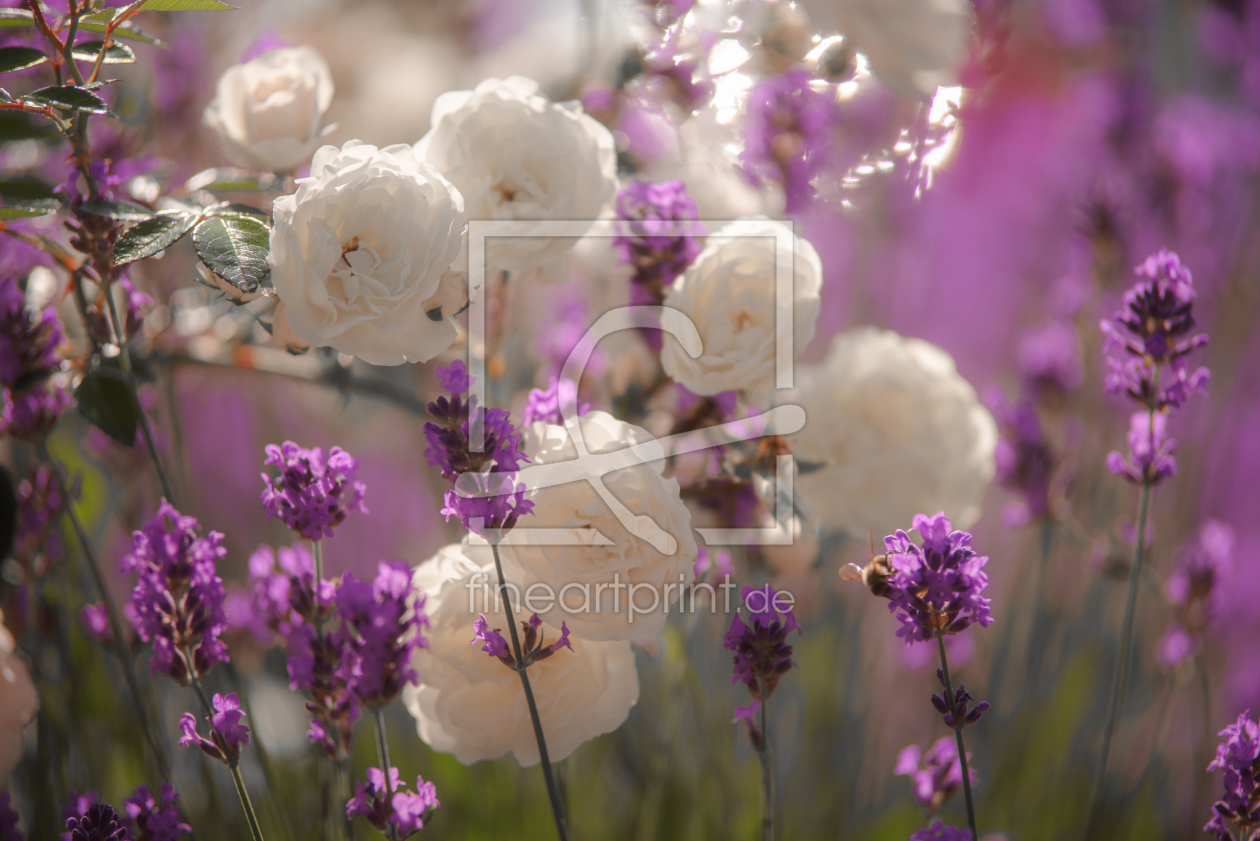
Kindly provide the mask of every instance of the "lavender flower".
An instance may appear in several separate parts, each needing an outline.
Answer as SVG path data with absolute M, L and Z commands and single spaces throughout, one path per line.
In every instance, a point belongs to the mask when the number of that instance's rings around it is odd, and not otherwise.
M 528 425 L 537 421 L 558 425 L 565 424 L 562 409 L 579 417 L 584 415 L 591 410 L 592 406 L 588 401 L 578 400 L 577 385 L 570 380 L 561 380 L 552 376 L 549 386 L 546 390 L 532 389 L 528 397 L 528 404 L 523 414 L 522 425 Z
M 1125 394 L 1152 410 L 1179 408 L 1193 391 L 1205 391 L 1210 375 L 1206 368 L 1199 368 L 1190 374 L 1186 361 L 1187 354 L 1209 341 L 1205 334 L 1190 335 L 1195 323 L 1192 310 L 1195 296 L 1190 271 L 1183 266 L 1175 253 L 1162 250 L 1147 259 L 1135 272 L 1142 279 L 1123 296 L 1124 307 L 1111 318 L 1100 321 L 1100 328 L 1106 338 L 1104 350 L 1120 349 L 1128 355 L 1122 359 L 1107 357 L 1110 372 L 1104 384 L 1109 394 Z
M 567 623 L 562 622 L 560 638 L 550 645 L 545 645 L 545 637 L 537 631 L 543 622 L 535 613 L 530 620 L 521 622 L 524 666 L 520 668 L 527 668 L 534 663 L 548 658 L 563 648 L 573 651 Z M 489 655 L 498 659 L 509 667 L 518 670 L 516 659 L 510 651 L 507 643 L 499 629 L 490 629 L 484 614 L 478 614 L 479 620 L 474 620 L 473 627 L 475 636 L 470 644 L 483 643 L 481 650 Z
M 35 578 L 41 578 L 61 554 L 61 542 L 56 530 L 56 525 L 65 505 L 56 477 L 50 468 L 40 464 L 32 464 L 27 477 L 17 487 L 17 520 L 12 553 Z
M 768 585 L 758 589 L 747 587 L 741 588 L 741 596 L 749 621 L 745 624 L 737 611 L 723 639 L 724 648 L 735 653 L 732 682 L 743 682 L 755 699 L 764 700 L 773 695 L 779 680 L 794 664 L 791 659 L 793 648 L 785 642 L 791 630 L 802 633 L 792 610 L 780 607 L 781 594 Z
M 411 664 L 413 650 L 427 646 L 421 629 L 429 624 L 423 610 L 425 596 L 414 589 L 411 579 L 411 568 L 403 561 L 379 562 L 377 576 L 370 585 L 348 572 L 344 575 L 336 596 L 337 610 L 342 621 L 339 636 L 350 665 L 351 675 L 348 687 L 363 704 L 375 709 L 385 707 L 400 694 L 405 685 L 417 682 L 418 676 Z
M 1016 351 L 1016 362 L 1022 385 L 1028 394 L 1036 396 L 1065 394 L 1074 390 L 1080 385 L 1083 377 L 1080 342 L 1075 329 L 1069 321 L 1054 321 L 1028 333 L 1020 342 Z
M 401 788 L 399 770 L 393 766 L 389 770 L 389 783 L 387 789 L 385 776 L 381 769 L 370 766 L 367 770 L 368 784 L 356 781 L 356 793 L 346 805 L 346 817 L 364 816 L 373 827 L 384 833 L 391 828 L 396 834 L 398 839 L 402 839 L 423 828 L 426 820 L 440 807 L 434 784 L 418 776 L 415 792 L 407 791 Z
M 671 285 L 703 249 L 698 237 L 703 236 L 704 228 L 696 222 L 697 210 L 695 202 L 686 192 L 684 181 L 679 180 L 656 184 L 633 180 L 618 193 L 616 200 L 617 218 L 625 223 L 619 227 L 619 234 L 612 240 L 623 262 L 635 268 L 633 282 L 646 287 L 657 296 L 656 304 L 663 300 L 665 287 Z
M 83 815 L 69 818 L 66 823 L 71 841 L 127 841 L 130 837 L 127 828 L 113 808 L 104 804 L 92 804 Z
M 811 87 L 811 74 L 797 67 L 780 76 L 761 79 L 749 92 L 745 149 L 741 156 L 746 174 L 755 186 L 762 180 L 778 180 L 783 186 L 786 199 L 785 211 L 790 214 L 803 211 L 816 192 L 810 183 L 825 164 L 831 142 L 832 104 L 829 98 Z
M 0 841 L 25 841 L 25 837 L 17 827 L 21 816 L 12 808 L 10 791 L 0 789 Z
M 170 782 L 162 782 L 160 790 L 160 802 L 145 785 L 138 786 L 133 795 L 124 801 L 124 808 L 133 837 L 139 841 L 177 841 L 182 834 L 191 832 L 191 827 L 180 822 L 177 805 L 179 797 Z
M 107 611 L 103 602 L 85 604 L 80 611 L 79 616 L 84 635 L 88 638 L 107 646 L 113 645 L 114 641 Z
M 180 747 L 194 745 L 213 758 L 232 766 L 239 760 L 239 747 L 249 741 L 249 729 L 239 721 L 244 717 L 238 696 L 234 693 L 225 696 L 216 693 L 212 700 L 214 711 L 210 717 L 210 738 L 201 737 L 197 729 L 197 721 L 192 713 L 184 713 L 180 721 L 180 728 L 183 734 L 179 740 Z
M 952 524 L 942 511 L 933 516 L 916 515 L 911 526 L 923 536 L 923 547 L 913 544 L 905 531 L 900 530 L 884 539 L 892 574 L 888 580 L 890 608 L 902 626 L 897 632 L 909 644 L 931 640 L 940 634 L 956 634 L 975 622 L 986 628 L 994 621 L 989 612 L 990 601 L 981 595 L 989 580 L 982 570 L 989 558 L 979 555 L 970 546 L 971 534 L 952 530 Z
M 1165 585 L 1166 594 L 1175 611 L 1176 623 L 1160 643 L 1160 659 L 1167 666 L 1175 666 L 1197 650 L 1202 635 L 1213 623 L 1219 613 L 1223 597 L 1222 581 L 1232 568 L 1235 538 L 1233 529 L 1217 520 L 1207 520 L 1201 527 L 1197 538 L 1184 548 Z
M 909 841 L 972 841 L 972 835 L 969 829 L 947 825 L 940 821 L 936 821 L 929 828 L 916 832 L 910 836 Z
M 741 722 L 745 723 L 749 728 L 750 741 L 759 752 L 764 746 L 764 736 L 756 724 L 756 714 L 760 709 L 763 703 L 759 700 L 754 700 L 751 704 L 742 707 L 737 705 L 734 709 L 734 716 L 731 723 L 737 724 Z
M 1248 709 L 1231 725 L 1220 731 L 1218 735 L 1228 737 L 1218 747 L 1215 760 L 1207 767 L 1207 771 L 1224 770 L 1224 796 L 1213 806 L 1214 816 L 1203 828 L 1223 841 L 1246 841 L 1250 828 L 1260 823 L 1260 726 L 1250 720 Z M 1228 828 L 1226 821 L 1232 821 L 1239 829 L 1238 837 Z
M 959 684 L 953 693 L 952 704 L 947 695 L 933 694 L 931 700 L 933 705 L 942 716 L 946 726 L 952 729 L 958 729 L 978 722 L 991 705 L 987 702 L 981 702 L 969 711 L 969 704 L 973 699 L 966 690 L 965 684 Z M 948 690 L 943 669 L 937 669 L 938 682 Z
M 211 531 L 205 538 L 196 535 L 197 519 L 183 515 L 163 499 L 153 518 L 132 536 L 132 552 L 122 559 L 123 572 L 138 574 L 127 612 L 141 639 L 152 644 L 151 673 L 164 672 L 177 681 L 187 685 L 204 676 L 216 663 L 228 661 L 227 645 L 218 638 L 227 627 L 223 604 L 225 593 L 222 581 L 216 574 L 216 559 L 226 555 L 221 532 Z
M 999 485 L 1019 494 L 1022 499 L 1007 506 L 1002 514 L 1008 528 L 1015 528 L 1048 515 L 1050 506 L 1050 483 L 1055 464 L 1055 459 L 1035 408 L 1028 402 L 1010 403 L 1000 389 L 993 389 L 986 396 L 986 402 L 998 422 L 1003 434 L 998 443 L 995 454 L 997 478 Z
M 363 503 L 365 485 L 355 480 L 359 462 L 340 448 L 334 446 L 326 457 L 321 448 L 305 449 L 287 440 L 282 446 L 267 445 L 265 464 L 278 467 L 281 475 L 275 479 L 263 473 L 265 488 L 261 496 L 268 520 L 274 517 L 283 520 L 287 526 L 313 542 L 333 535 L 333 527 L 340 524 L 351 511 L 368 512 Z
M 933 815 L 939 812 L 943 806 L 962 786 L 962 772 L 955 737 L 941 737 L 925 754 L 914 744 L 907 746 L 899 754 L 894 774 L 908 776 L 911 780 L 913 798 Z M 971 783 L 976 783 L 975 771 L 970 771 Z
M 60 807 L 59 811 L 60 819 L 63 823 L 68 822 L 70 818 L 82 818 L 87 812 L 91 806 L 99 801 L 99 794 L 94 790 L 90 790 L 81 794 L 76 792 L 70 792 L 68 804 Z M 70 841 L 72 836 L 70 831 L 58 834 L 61 841 Z
M 0 385 L 4 390 L 3 409 L 0 415 L 0 431 L 12 437 L 38 443 L 73 400 L 62 386 L 51 386 L 47 378 L 62 365 L 57 350 L 65 338 L 52 306 L 34 314 L 27 310 L 25 296 L 16 279 L 10 277 L 0 283 Z
M 1106 460 L 1106 466 L 1114 474 L 1122 476 L 1132 483 L 1148 483 L 1152 486 L 1177 473 L 1177 466 L 1174 456 L 1176 441 L 1168 437 L 1166 432 L 1167 416 L 1161 412 L 1138 411 L 1131 415 L 1128 437 L 1130 452 L 1128 460 L 1119 451 L 1111 451 Z

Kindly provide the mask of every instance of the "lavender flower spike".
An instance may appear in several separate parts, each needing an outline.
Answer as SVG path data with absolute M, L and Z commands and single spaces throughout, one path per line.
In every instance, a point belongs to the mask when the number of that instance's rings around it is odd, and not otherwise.
M 962 786 L 962 772 L 955 738 L 942 736 L 926 753 L 921 753 L 919 746 L 912 744 L 903 749 L 899 755 L 894 774 L 910 777 L 912 784 L 912 797 L 933 815 L 939 812 L 943 806 Z M 976 782 L 975 771 L 969 771 L 972 783 Z
M 633 282 L 649 289 L 663 299 L 663 288 L 672 284 L 702 250 L 698 237 L 705 233 L 704 227 L 697 223 L 697 206 L 687 193 L 683 181 L 672 181 L 659 184 L 631 181 L 616 197 L 616 216 L 623 224 L 618 226 L 619 234 L 612 240 L 623 262 L 635 268 Z
M 832 102 L 827 96 L 811 87 L 812 77 L 808 71 L 798 68 L 789 70 L 781 76 L 769 77 L 758 82 L 749 93 L 746 138 L 742 160 L 745 171 L 755 187 L 761 179 L 779 181 L 783 186 L 786 199 L 785 211 L 790 214 L 804 210 L 815 195 L 811 182 L 823 168 L 830 149 L 833 118 Z
M 952 524 L 942 511 L 933 516 L 916 515 L 911 526 L 923 536 L 923 547 L 913 544 L 905 531 L 899 530 L 884 540 L 892 573 L 888 580 L 890 608 L 902 625 L 898 632 L 908 645 L 933 639 L 939 634 L 955 634 L 976 623 L 985 628 L 994 621 L 989 610 L 990 600 L 981 596 L 989 580 L 982 570 L 989 558 L 977 554 L 970 546 L 971 534 L 952 530 Z
M 735 653 L 732 681 L 745 683 L 754 699 L 764 700 L 773 694 L 781 677 L 794 665 L 791 659 L 793 648 L 785 642 L 792 630 L 802 633 L 792 610 L 780 608 L 780 594 L 767 585 L 759 589 L 745 587 L 740 591 L 743 602 L 750 619 L 746 624 L 736 612 L 723 639 L 724 648 Z
M 244 717 L 238 696 L 233 693 L 226 696 L 215 694 L 212 700 L 214 711 L 210 718 L 211 729 L 209 740 L 198 733 L 196 718 L 190 713 L 185 713 L 180 720 L 182 735 L 178 742 L 181 747 L 196 746 L 208 755 L 233 767 L 237 761 L 241 745 L 249 742 L 249 729 L 239 721 Z
M 130 836 L 126 826 L 112 807 L 102 804 L 92 804 L 82 816 L 69 818 L 66 824 L 71 841 L 129 841 Z
M 424 595 L 415 593 L 411 578 L 411 568 L 403 561 L 379 562 L 377 576 L 371 584 L 359 580 L 350 571 L 344 575 L 336 597 L 337 609 L 342 621 L 337 637 L 350 668 L 349 690 L 365 705 L 374 709 L 383 708 L 400 694 L 405 685 L 416 682 L 418 676 L 411 664 L 413 650 L 428 645 L 421 630 L 429 624 L 423 611 Z
M 1203 830 L 1224 841 L 1247 841 L 1251 829 L 1260 825 L 1260 725 L 1250 720 L 1249 710 L 1240 715 L 1236 723 L 1220 730 L 1219 734 L 1228 738 L 1218 746 L 1216 758 L 1207 767 L 1207 771 L 1224 770 L 1224 796 L 1213 806 L 1214 814 Z M 1240 831 L 1237 838 L 1228 827 L 1226 821 L 1232 821 Z
M 275 479 L 266 474 L 262 476 L 265 487 L 261 497 L 268 519 L 279 518 L 290 528 L 314 542 L 333 535 L 333 527 L 340 524 L 351 510 L 368 513 L 363 501 L 366 486 L 355 478 L 359 463 L 341 448 L 333 447 L 326 456 L 321 448 L 307 449 L 287 440 L 282 446 L 267 445 L 265 464 L 277 467 L 281 474 Z
M 403 839 L 424 827 L 425 823 L 441 805 L 436 796 L 436 789 L 433 783 L 417 778 L 416 790 L 412 792 L 402 788 L 398 769 L 394 767 L 389 768 L 389 783 L 387 788 L 385 775 L 380 768 L 370 767 L 367 771 L 368 781 L 366 785 L 361 782 L 356 782 L 356 794 L 346 804 L 347 817 L 364 816 L 371 825 L 383 833 L 392 829 L 398 839 Z
M 160 790 L 160 802 L 145 785 L 138 786 L 133 795 L 124 801 L 124 809 L 127 814 L 127 822 L 136 841 L 177 841 L 182 834 L 191 832 L 191 827 L 180 822 L 177 805 L 179 797 L 170 782 L 162 782 Z
M 14 278 L 0 282 L 0 386 L 3 390 L 3 398 L 0 402 L 0 432 L 37 444 L 46 432 L 54 426 L 62 413 L 73 402 L 71 397 L 62 386 L 51 386 L 47 377 L 62 365 L 57 349 L 65 339 L 55 311 L 51 306 L 36 314 L 27 310 L 25 295 Z
M 1166 435 L 1167 416 L 1161 412 L 1137 411 L 1131 416 L 1128 437 L 1130 455 L 1127 460 L 1119 451 L 1113 451 L 1107 456 L 1106 465 L 1113 474 L 1120 475 L 1134 484 L 1148 483 L 1152 486 L 1177 473 L 1177 466 L 1174 456 L 1176 441 Z

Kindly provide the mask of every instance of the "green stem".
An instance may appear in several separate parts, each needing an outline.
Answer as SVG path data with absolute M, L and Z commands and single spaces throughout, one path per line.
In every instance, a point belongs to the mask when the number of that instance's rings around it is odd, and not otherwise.
M 762 744 L 758 752 L 762 773 L 762 841 L 773 841 L 774 833 L 774 816 L 775 806 L 773 756 L 768 730 L 768 688 L 766 682 L 762 679 L 761 684 L 762 703 L 759 709 L 760 727 Z
M 164 779 L 169 779 L 171 775 L 165 754 L 161 751 L 151 729 L 131 660 L 123 627 L 118 610 L 105 584 L 102 572 L 85 529 L 77 514 L 59 466 L 52 458 L 45 445 L 42 441 L 37 448 L 38 457 L 50 468 L 62 499 L 65 512 L 70 521 L 104 605 L 114 643 L 111 649 L 119 661 L 135 711 L 138 717 L 146 740 L 155 758 L 159 771 Z
M 545 737 L 537 707 L 524 663 L 524 658 L 511 604 L 509 599 L 498 546 L 497 534 L 491 541 L 501 599 L 504 607 L 518 669 L 531 718 L 540 755 L 540 761 L 551 804 L 559 838 L 563 841 L 567 841 L 568 834 L 560 796 L 549 757 Z
M 254 841 L 263 841 L 263 837 L 259 823 L 242 776 L 239 770 L 239 751 L 225 760 L 231 773 L 239 795 Z M 211 719 L 213 714 L 211 703 L 199 679 L 193 676 L 191 685 L 195 691 L 206 715 L 207 719 Z M 188 651 L 188 663 L 192 663 L 191 651 Z
M 119 344 L 121 366 L 129 390 L 134 401 L 144 441 L 154 467 L 163 489 L 164 497 L 173 505 L 177 504 L 175 496 L 155 446 L 151 428 L 146 413 L 140 403 L 126 335 L 118 314 L 111 289 L 106 288 L 104 293 L 114 331 Z
M 392 763 L 391 763 L 385 725 L 383 708 L 375 708 L 374 715 L 377 749 L 382 772 L 386 781 L 387 790 L 393 791 L 391 776 Z M 397 829 L 392 825 L 387 827 L 386 836 L 392 841 L 398 841 Z
M 270 754 L 262 742 L 261 736 L 256 732 L 253 741 L 259 760 L 267 787 L 270 810 L 276 815 L 287 837 L 293 837 L 293 832 L 286 812 L 276 800 L 279 787 L 271 760 Z M 231 662 L 222 664 L 237 695 L 248 720 L 254 720 L 254 713 L 239 673 Z
M 1120 638 L 1117 654 L 1100 757 L 1093 788 L 1093 794 L 1086 835 L 1087 840 L 1095 837 L 1101 817 L 1102 806 L 1107 796 L 1107 771 L 1117 718 L 1122 705 L 1128 671 L 1138 588 L 1144 555 L 1145 536 L 1151 488 L 1150 481 L 1143 481 L 1141 485 L 1138 519 L 1133 558 L 1130 570 Z
M 968 762 L 962 733 L 965 723 L 959 716 L 961 711 L 954 708 L 954 697 L 943 638 L 943 633 L 937 633 L 938 646 L 946 692 L 946 703 L 955 718 L 955 732 L 969 825 L 973 841 L 977 841 L 978 835 Z

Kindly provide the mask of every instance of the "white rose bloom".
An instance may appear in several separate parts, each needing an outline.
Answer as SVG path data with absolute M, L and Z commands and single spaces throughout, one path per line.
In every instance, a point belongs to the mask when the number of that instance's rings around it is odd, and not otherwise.
M 589 454 L 610 454 L 601 459 L 579 459 L 565 427 L 537 422 L 525 430 L 522 446 L 534 465 L 551 465 L 565 483 L 529 490 L 525 497 L 534 503 L 533 514 L 509 535 L 509 543 L 501 548 L 506 575 L 528 597 L 529 586 L 544 584 L 556 595 L 556 603 L 538 614 L 553 627 L 565 622 L 573 635 L 592 640 L 636 640 L 655 636 L 664 626 L 670 606 L 693 581 L 697 548 L 690 525 L 692 516 L 682 501 L 677 479 L 662 477 L 664 450 L 645 430 L 594 410 L 579 421 L 584 444 Z M 612 545 L 555 545 L 530 533 L 529 528 L 597 529 Z M 601 478 L 608 491 L 635 518 L 629 530 L 587 479 Z M 647 443 L 647 463 L 640 463 L 623 452 L 639 443 Z M 540 599 L 529 606 L 548 607 Z M 528 483 L 528 467 L 521 478 Z
M 958 85 L 957 73 L 966 57 L 967 44 L 971 34 L 971 5 L 964 0 L 841 0 L 836 8 L 842 32 L 851 39 L 854 46 L 868 57 L 873 73 L 892 90 L 907 96 L 931 97 L 937 86 Z
M 974 387 L 958 374 L 951 356 L 923 340 L 904 338 L 891 331 L 863 327 L 837 336 L 824 363 L 804 373 L 794 399 L 807 411 L 805 429 L 790 438 L 795 456 L 809 462 L 822 462 L 828 466 L 799 476 L 800 489 L 809 497 L 824 522 L 862 541 L 870 531 L 876 541 L 910 524 L 914 514 L 944 511 L 958 528 L 966 528 L 979 517 L 983 495 L 995 472 L 996 425 L 990 413 L 980 404 Z
M 703 354 L 693 359 L 673 336 L 665 333 L 660 362 L 668 375 L 698 395 L 710 395 L 729 390 L 745 390 L 754 404 L 765 407 L 774 389 L 777 354 L 785 349 L 786 335 L 776 340 L 776 271 L 778 262 L 776 235 L 791 234 L 791 229 L 779 222 L 765 218 L 737 220 L 741 225 L 753 224 L 751 232 L 734 235 L 729 225 L 710 235 L 703 251 L 681 277 L 673 284 L 663 305 L 678 310 L 693 321 L 703 342 Z M 797 235 L 789 256 L 792 281 L 792 352 L 800 353 L 813 336 L 820 308 L 822 265 L 812 244 Z
M 453 754 L 465 765 L 511 752 L 523 767 L 539 762 L 539 753 L 519 674 L 469 642 L 474 638 L 473 623 L 479 612 L 511 643 L 506 618 L 495 590 L 497 581 L 490 546 L 447 545 L 414 571 L 414 583 L 428 597 L 424 608 L 431 624 L 425 633 L 429 646 L 416 650 L 412 661 L 421 679 L 418 685 L 404 688 L 403 701 L 417 721 L 419 735 L 432 749 Z M 585 742 L 622 725 L 638 698 L 639 688 L 634 656 L 629 642 L 595 642 L 570 637 L 573 651 L 563 648 L 528 669 L 551 760 L 560 761 Z M 558 630 L 543 625 L 544 643 L 557 641 Z M 518 621 L 530 615 L 514 609 Z
M 215 97 L 204 111 L 204 123 L 214 131 L 225 153 L 237 164 L 277 171 L 292 170 L 307 160 L 320 144 L 321 139 L 335 126 L 320 127 L 333 97 L 334 89 L 328 65 L 318 51 L 308 45 L 269 51 L 252 60 L 229 68 L 218 80 Z
M 0 787 L 22 758 L 23 748 L 22 732 L 24 727 L 32 721 L 40 706 L 38 694 L 23 660 L 14 654 L 15 641 L 10 631 L 4 625 L 0 624 Z M 0 614 L 1 624 L 4 614 Z
M 375 365 L 390 365 L 429 360 L 450 346 L 458 332 L 448 319 L 467 303 L 466 279 L 448 269 L 460 250 L 465 221 L 460 193 L 432 167 L 415 159 L 411 146 L 395 145 L 381 149 L 351 140 L 340 149 L 326 145 L 313 156 L 310 178 L 299 179 L 297 194 L 276 198 L 270 239 L 272 279 L 289 327 L 298 338 L 314 346 L 330 346 Z
M 613 198 L 617 186 L 614 141 L 608 129 L 585 113 L 577 102 L 553 103 L 539 93 L 538 82 L 515 75 L 505 80 L 486 79 L 473 90 L 445 92 L 434 104 L 430 131 L 415 145 L 417 156 L 438 169 L 458 187 L 465 199 L 469 220 L 538 220 L 593 221 Z M 520 237 L 487 241 L 488 269 L 522 271 L 540 268 L 542 279 L 569 281 L 562 258 L 577 240 L 573 237 Z

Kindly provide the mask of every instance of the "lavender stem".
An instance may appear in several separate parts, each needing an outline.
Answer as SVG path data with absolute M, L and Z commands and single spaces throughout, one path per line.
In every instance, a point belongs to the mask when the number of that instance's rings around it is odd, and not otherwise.
M 978 835 L 968 764 L 962 732 L 964 721 L 956 720 L 955 732 L 968 819 L 972 841 L 977 841 Z M 957 716 L 958 712 L 954 706 L 955 698 L 950 677 L 942 632 L 937 632 L 937 639 L 946 693 L 946 701 L 950 708 L 951 714 Z
M 760 727 L 762 744 L 758 752 L 761 765 L 763 786 L 762 790 L 763 800 L 762 837 L 763 841 L 773 841 L 774 831 L 774 813 L 775 801 L 774 790 L 773 757 L 767 724 L 768 710 L 768 687 L 763 679 L 761 685 L 762 702 L 759 709 Z

